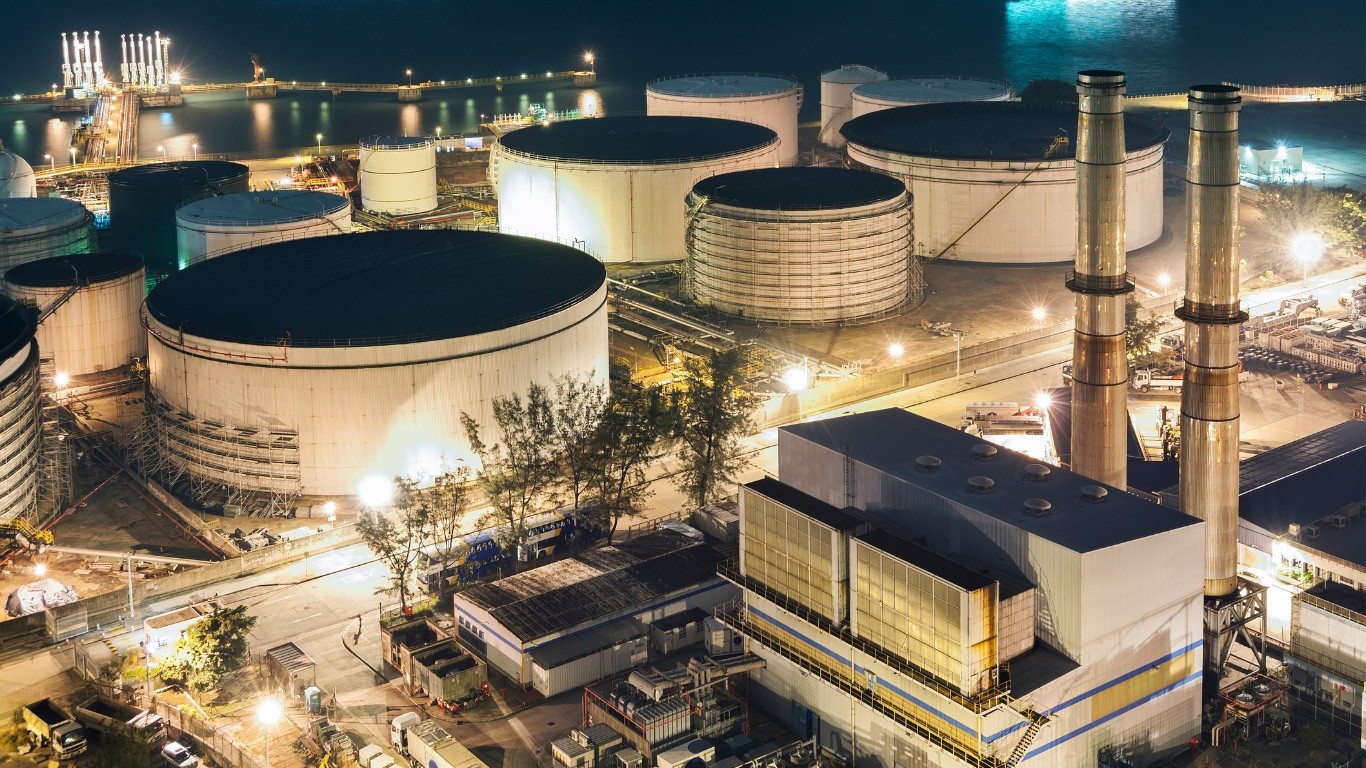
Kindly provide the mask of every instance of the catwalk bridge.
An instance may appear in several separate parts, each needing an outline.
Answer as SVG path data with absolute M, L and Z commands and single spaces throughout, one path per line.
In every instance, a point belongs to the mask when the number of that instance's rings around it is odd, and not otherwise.
M 258 82 L 187 84 L 181 87 L 185 94 L 244 90 L 248 99 L 274 98 L 282 91 L 330 91 L 335 99 L 346 93 L 395 93 L 401 102 L 419 102 L 426 91 L 484 88 L 492 87 L 501 92 L 505 85 L 560 83 L 567 82 L 579 87 L 587 87 L 596 84 L 596 73 L 592 70 L 568 70 L 559 72 L 523 73 L 517 75 L 430 81 L 407 84 L 399 83 L 364 83 L 321 81 L 282 81 L 270 79 Z

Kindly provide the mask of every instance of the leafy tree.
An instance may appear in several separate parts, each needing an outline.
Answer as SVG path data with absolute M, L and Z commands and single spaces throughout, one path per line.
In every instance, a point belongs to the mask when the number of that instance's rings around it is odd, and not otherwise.
M 409 605 L 410 583 L 428 528 L 429 510 L 419 494 L 416 480 L 401 476 L 394 479 L 394 496 L 388 509 L 363 512 L 357 520 L 357 530 L 368 548 L 388 568 L 390 575 L 385 585 L 377 589 L 378 593 L 397 594 L 403 609 Z
M 597 462 L 590 486 L 598 499 L 599 511 L 608 528 L 608 543 L 611 542 L 621 517 L 639 514 L 643 501 L 653 493 L 646 481 L 645 471 L 663 454 L 661 440 L 672 432 L 675 412 L 670 398 L 660 388 L 634 389 L 624 391 L 612 398 L 591 441 Z
M 1302 233 L 1317 233 L 1329 248 L 1339 247 L 1356 250 L 1366 244 L 1366 214 L 1363 210 L 1361 199 L 1345 188 L 1327 188 L 1300 182 L 1266 184 L 1256 206 L 1263 214 L 1266 227 L 1291 259 L 1289 252 L 1292 241 Z
M 678 395 L 678 414 L 677 433 L 681 443 L 679 455 L 682 467 L 675 477 L 675 483 L 694 507 L 701 507 L 711 501 L 719 486 L 732 480 L 741 465 L 739 439 L 751 428 L 750 414 L 755 402 L 754 396 L 742 389 L 743 350 L 736 348 L 686 360 L 683 369 L 683 385 Z
M 467 412 L 460 415 L 467 440 L 483 464 L 477 478 L 493 511 L 480 520 L 481 525 L 504 525 L 498 544 L 511 551 L 523 546 L 528 538 L 527 518 L 552 508 L 559 502 L 553 485 L 560 467 L 556 450 L 554 410 L 546 387 L 533 383 L 524 398 L 516 394 L 493 398 L 495 428 L 502 442 L 490 442 L 485 439 L 480 426 Z
M 554 449 L 559 454 L 560 474 L 569 487 L 574 508 L 579 508 L 595 474 L 598 458 L 592 438 L 602 424 L 608 401 L 608 389 L 590 374 L 582 376 L 566 375 L 555 379 L 553 414 L 554 420 Z
M 181 681 L 198 691 L 210 690 L 218 685 L 224 675 L 245 666 L 248 660 L 248 636 L 256 624 L 257 618 L 247 614 L 245 605 L 233 608 L 217 610 L 192 625 L 155 668 L 155 674 L 163 679 Z
M 1130 293 L 1125 304 L 1126 340 L 1126 349 L 1128 361 L 1131 366 L 1148 367 L 1159 364 L 1164 357 L 1163 351 L 1152 349 L 1162 329 L 1163 321 L 1151 311 L 1145 320 L 1141 315 L 1143 305 Z
M 1038 79 L 1030 82 L 1020 94 L 1020 101 L 1026 104 L 1044 106 L 1063 106 L 1075 108 L 1078 102 L 1078 95 L 1074 84 L 1058 79 Z
M 99 747 L 91 764 L 92 768 L 153 768 L 156 764 L 153 754 L 158 747 L 157 742 L 148 734 L 118 724 L 101 735 Z
M 433 486 L 428 492 L 428 534 L 433 558 L 440 566 L 443 573 L 468 556 L 468 546 L 465 542 L 462 530 L 463 518 L 469 503 L 469 470 L 463 467 L 458 470 L 445 472 L 435 478 Z

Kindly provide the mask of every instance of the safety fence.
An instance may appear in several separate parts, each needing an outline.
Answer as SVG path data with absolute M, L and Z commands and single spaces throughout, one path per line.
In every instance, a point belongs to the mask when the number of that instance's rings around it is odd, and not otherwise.
M 159 700 L 155 704 L 155 710 L 164 720 L 172 736 L 184 741 L 189 741 L 196 750 L 211 755 L 218 763 L 236 768 L 263 768 L 264 764 L 254 753 L 230 734 L 202 719 Z
M 1327 85 L 1317 86 L 1293 86 L 1289 85 L 1259 86 L 1225 81 L 1221 84 L 1238 88 L 1245 99 L 1263 101 L 1329 101 L 1355 95 L 1366 94 L 1366 83 L 1360 84 Z

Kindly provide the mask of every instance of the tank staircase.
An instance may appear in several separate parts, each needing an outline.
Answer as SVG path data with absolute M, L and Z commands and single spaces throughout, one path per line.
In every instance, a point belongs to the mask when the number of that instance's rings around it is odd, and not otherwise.
M 84 286 L 78 277 L 77 281 L 63 294 L 47 306 L 40 310 L 35 321 L 35 325 L 40 325 L 58 309 L 73 297 Z

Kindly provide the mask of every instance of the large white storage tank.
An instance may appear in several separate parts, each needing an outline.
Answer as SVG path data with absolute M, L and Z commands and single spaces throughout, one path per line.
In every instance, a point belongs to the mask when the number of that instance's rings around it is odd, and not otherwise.
M 868 83 L 885 81 L 889 78 L 886 72 L 862 65 L 846 65 L 823 73 L 820 78 L 821 92 L 821 126 L 819 137 L 821 143 L 831 147 L 843 147 L 845 141 L 839 129 L 851 118 L 852 95 L 855 88 Z
M 347 198 L 333 193 L 307 190 L 274 190 L 255 192 L 243 192 L 205 198 L 183 204 L 176 212 L 177 240 L 180 268 L 201 260 L 264 243 L 338 234 L 351 233 L 351 204 Z
M 5 272 L 3 290 L 10 298 L 41 311 L 56 305 L 56 309 L 43 320 L 35 332 L 42 355 L 53 360 L 55 371 L 77 376 L 118 368 L 137 358 L 145 358 L 146 336 L 139 322 L 139 310 L 145 294 L 145 272 L 142 258 L 134 254 L 124 253 L 93 253 L 47 258 L 14 267 Z
M 0 297 L 0 522 L 28 515 L 36 504 L 41 427 L 39 404 L 40 388 L 38 350 L 34 334 L 33 313 L 9 298 Z
M 939 103 L 1013 101 L 1016 95 L 1008 83 L 994 80 L 961 76 L 935 76 L 881 81 L 858 86 L 851 93 L 851 119 L 873 112 L 896 107 Z
M 666 78 L 650 82 L 646 88 L 646 106 L 648 115 L 675 115 L 718 118 L 748 122 L 766 127 L 776 132 L 779 138 L 778 161 L 780 165 L 795 165 L 798 155 L 798 114 L 803 100 L 803 88 L 795 77 L 765 74 L 721 73 Z
M 23 198 L 19 199 L 0 199 L 0 271 L 27 262 L 48 257 L 91 252 L 96 246 L 96 236 L 92 214 L 78 202 L 62 198 Z
M 361 139 L 359 151 L 359 178 L 362 208 L 368 211 L 397 215 L 420 213 L 435 209 L 437 205 L 436 160 L 436 144 L 433 137 L 380 135 Z
M 915 255 L 959 261 L 1011 264 L 1070 262 L 1075 256 L 1076 216 L 1075 111 L 1032 107 L 1018 102 L 983 102 L 911 106 L 878 111 L 852 120 L 843 127 L 849 157 L 862 165 L 903 179 L 911 193 Z M 1163 146 L 1170 132 L 1158 123 L 1126 114 L 1126 247 L 1132 251 L 1157 241 L 1163 230 L 1162 172 Z
M 36 178 L 32 167 L 24 158 L 0 145 L 0 199 L 9 198 L 30 198 L 36 196 Z
M 845 323 L 886 317 L 924 297 L 919 262 L 910 256 L 910 212 L 908 194 L 900 180 L 875 172 L 831 167 L 794 167 L 743 171 L 710 177 L 697 183 L 688 198 L 689 215 L 687 286 L 694 301 L 736 316 L 780 323 Z
M 778 136 L 771 130 L 751 123 L 711 118 L 670 116 L 612 116 L 522 129 L 504 136 L 495 150 L 498 167 L 497 188 L 500 231 L 573 245 L 605 262 L 678 260 L 684 258 L 684 199 L 697 180 L 719 173 L 777 165 Z
M 211 487 L 306 496 L 351 496 L 363 480 L 406 474 L 426 478 L 460 462 L 478 467 L 459 422 L 463 412 L 487 429 L 493 429 L 492 399 L 525 391 L 531 382 L 551 386 L 555 376 L 591 373 L 604 383 L 609 369 L 605 269 L 598 261 L 568 246 L 492 233 L 456 231 L 385 231 L 263 245 L 203 261 L 167 278 L 149 294 L 142 315 L 148 333 L 149 411 L 162 436 L 163 459 Z

